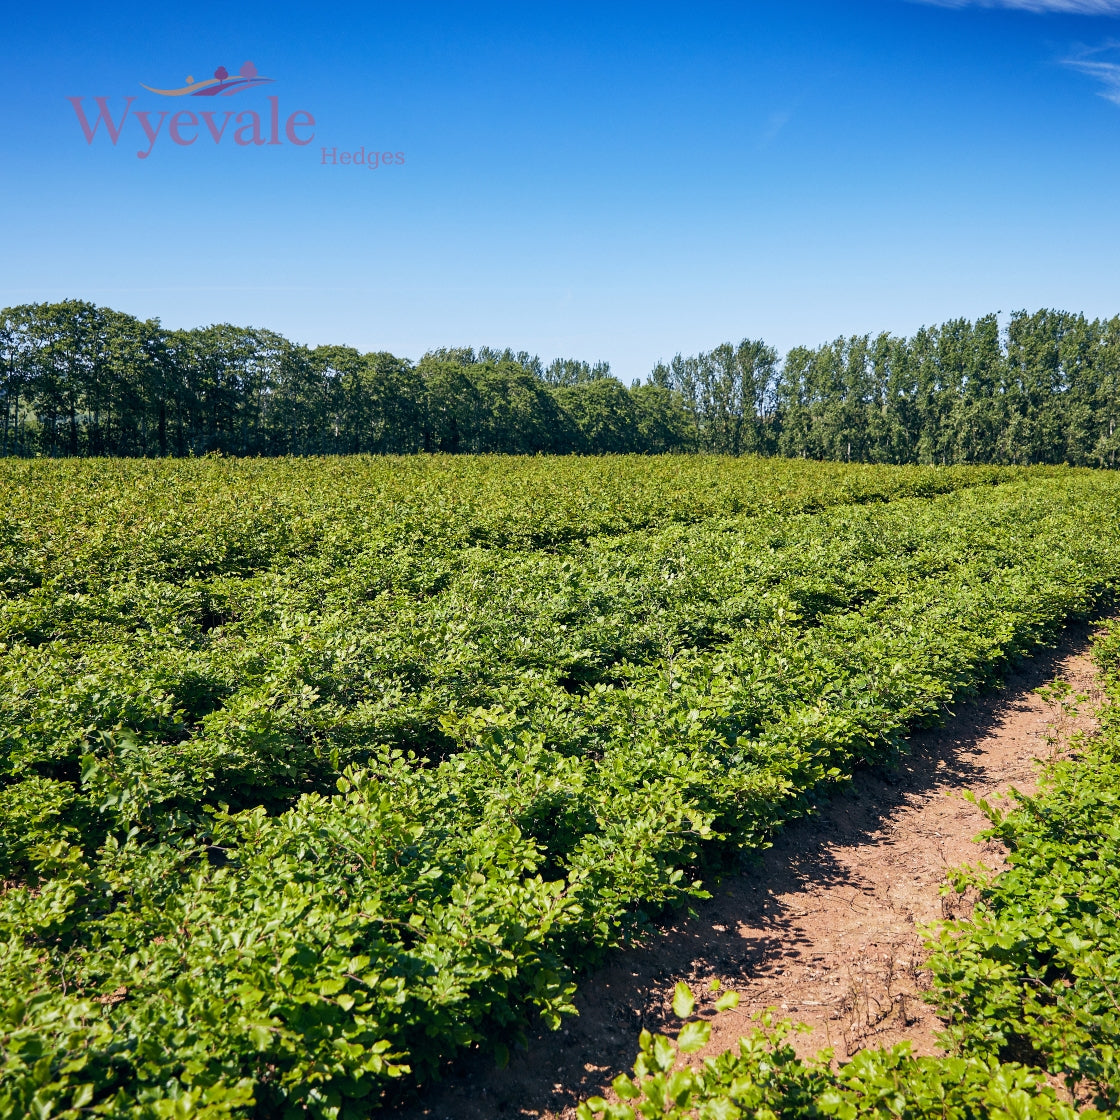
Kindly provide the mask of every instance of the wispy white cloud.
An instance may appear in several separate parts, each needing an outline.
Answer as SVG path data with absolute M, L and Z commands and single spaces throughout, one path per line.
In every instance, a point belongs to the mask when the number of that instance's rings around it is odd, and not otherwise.
M 956 9 L 972 7 L 1012 9 L 1037 13 L 1061 13 L 1094 16 L 1120 16 L 1120 0 L 915 0 L 915 2 Z
M 1120 105 L 1120 60 L 1120 45 L 1116 42 L 1109 42 L 1099 47 L 1083 49 L 1077 56 L 1062 60 L 1065 65 L 1097 80 L 1103 88 L 1099 92 L 1099 96 Z
M 1120 0 L 909 0 L 911 2 L 953 9 L 975 8 L 1008 9 L 1037 13 L 1059 13 L 1092 16 L 1120 17 Z M 1078 56 L 1061 60 L 1063 64 L 1097 80 L 1103 88 L 1099 92 L 1101 97 L 1120 105 L 1120 61 L 1112 60 L 1120 56 L 1120 44 L 1114 41 L 1097 48 L 1084 48 Z M 1113 59 L 1097 57 L 1103 54 L 1111 54 Z

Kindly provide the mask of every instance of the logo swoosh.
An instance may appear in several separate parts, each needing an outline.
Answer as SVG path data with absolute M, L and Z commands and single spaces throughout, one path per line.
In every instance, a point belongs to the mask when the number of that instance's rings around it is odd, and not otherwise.
M 181 88 L 168 90 L 150 87 L 140 82 L 142 88 L 164 96 L 182 96 L 195 93 L 195 91 L 211 86 L 219 84 L 218 79 L 211 78 L 191 84 Z

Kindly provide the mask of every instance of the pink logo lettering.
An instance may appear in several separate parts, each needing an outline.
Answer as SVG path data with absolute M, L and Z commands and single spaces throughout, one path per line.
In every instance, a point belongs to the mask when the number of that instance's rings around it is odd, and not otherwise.
M 108 99 L 104 97 L 97 97 L 93 99 L 99 110 L 98 114 L 91 128 L 81 105 L 82 98 L 78 97 L 68 98 L 74 108 L 87 144 L 91 144 L 99 124 L 103 119 L 112 143 L 115 147 L 122 130 L 131 104 L 136 98 L 127 97 L 124 111 L 121 116 L 120 123 L 115 125 L 109 112 L 107 103 Z
M 146 159 L 150 154 L 163 123 L 168 114 L 164 112 L 160 113 L 159 120 L 154 129 L 152 128 L 147 111 L 133 113 L 139 121 L 143 130 L 149 141 L 149 146 L 146 152 L 137 151 L 137 158 Z

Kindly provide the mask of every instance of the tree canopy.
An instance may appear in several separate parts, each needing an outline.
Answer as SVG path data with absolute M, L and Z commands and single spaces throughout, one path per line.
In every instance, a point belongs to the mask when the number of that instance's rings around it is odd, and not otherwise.
M 9 307 L 0 312 L 0 454 L 161 456 L 386 453 L 659 453 L 673 451 L 790 456 L 881 463 L 1061 463 L 1115 467 L 1120 446 L 1120 317 L 1100 321 L 1061 311 L 1015 312 L 1002 330 L 995 314 L 923 328 L 912 337 L 858 335 L 779 354 L 762 341 L 747 339 L 657 364 L 645 382 L 624 386 L 605 363 L 560 357 L 547 364 L 528 352 L 484 347 L 434 349 L 415 362 L 384 352 L 364 353 L 346 346 L 306 347 L 268 330 L 221 324 L 179 331 L 79 300 Z

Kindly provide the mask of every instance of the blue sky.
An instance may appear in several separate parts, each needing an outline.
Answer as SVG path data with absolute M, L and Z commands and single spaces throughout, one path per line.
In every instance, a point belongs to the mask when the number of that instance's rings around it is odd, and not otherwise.
M 273 328 L 300 342 L 341 342 L 415 357 L 435 345 L 491 345 L 609 362 L 624 379 L 646 374 L 655 361 L 749 335 L 786 347 L 880 328 L 904 332 L 954 316 L 1050 306 L 1105 316 L 1120 312 L 1120 2 L 925 3 L 902 0 L 650 3 L 267 5 L 20 5 L 5 16 L 6 122 L 0 178 L 4 225 L 0 304 L 80 297 L 179 327 L 225 321 Z M 269 109 L 266 96 L 276 96 L 281 117 L 302 109 L 315 116 L 314 143 L 237 147 L 229 134 L 177 148 L 162 130 L 149 157 L 139 122 L 130 117 L 115 147 L 101 129 L 88 145 L 67 97 L 108 98 L 110 111 L 175 111 Z M 161 97 L 141 87 L 172 88 L 249 60 L 275 83 L 225 98 Z M 321 147 L 404 152 L 403 166 L 323 166 Z

